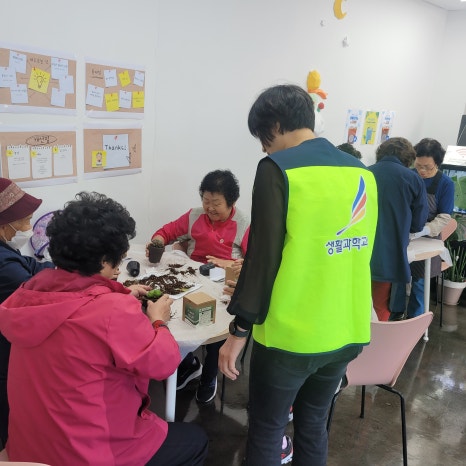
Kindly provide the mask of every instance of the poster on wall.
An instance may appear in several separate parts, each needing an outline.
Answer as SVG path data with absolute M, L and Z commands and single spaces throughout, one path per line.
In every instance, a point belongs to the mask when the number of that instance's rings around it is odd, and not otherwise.
M 14 180 L 19 186 L 36 186 L 77 182 L 76 155 L 76 129 L 71 127 L 38 127 L 28 130 L 23 127 L 0 127 L 0 151 L 1 159 L 0 168 L 1 176 Z
M 91 117 L 106 118 L 143 118 L 145 102 L 145 74 L 144 67 L 140 67 L 133 65 L 129 65 L 109 63 L 104 63 L 91 59 L 87 59 L 85 69 L 85 96 L 86 114 Z
M 348 109 L 346 119 L 344 141 L 350 144 L 355 144 L 360 142 L 361 134 L 363 111 L 359 109 Z
M 383 143 L 391 137 L 392 129 L 395 116 L 395 112 L 391 111 L 383 110 L 380 115 L 378 133 L 377 131 L 378 137 L 378 143 Z
M 84 178 L 89 179 L 102 177 L 128 175 L 141 172 L 142 148 L 142 125 L 135 123 L 121 126 L 106 124 L 98 125 L 86 124 L 84 130 Z
M 76 60 L 74 56 L 61 52 L 55 52 L 27 47 L 10 45 L 0 42 L 0 112 L 19 113 L 45 113 L 76 114 L 76 96 L 75 92 L 76 70 Z
M 371 145 L 375 144 L 379 118 L 379 111 L 367 111 L 365 114 L 362 132 L 361 144 L 366 145 Z

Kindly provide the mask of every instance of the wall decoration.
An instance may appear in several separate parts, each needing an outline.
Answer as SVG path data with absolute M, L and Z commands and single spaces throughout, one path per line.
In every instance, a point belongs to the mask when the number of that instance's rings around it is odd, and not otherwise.
M 76 61 L 74 57 L 61 52 L 54 53 L 49 51 L 16 46 L 9 46 L 0 42 L 0 112 L 61 113 L 76 114 L 76 95 L 75 91 L 76 73 Z
M 143 118 L 145 102 L 145 72 L 143 67 L 127 66 L 120 64 L 103 64 L 95 60 L 88 59 L 86 62 L 86 87 L 85 91 L 86 99 L 86 112 L 88 116 L 93 117 L 118 118 Z
M 74 128 L 45 127 L 26 130 L 22 127 L 0 127 L 0 150 L 1 158 L 0 171 L 3 177 L 10 178 L 22 186 L 32 186 L 76 182 L 76 132 Z
M 340 20 L 344 18 L 345 17 L 347 13 L 342 11 L 342 4 L 344 0 L 335 0 L 334 3 L 333 8 L 335 17 Z
M 376 134 L 378 125 L 379 117 L 379 112 L 375 111 L 367 111 L 365 115 L 362 133 L 361 144 L 370 145 L 375 144 L 376 138 Z
M 308 92 L 313 100 L 314 104 L 315 116 L 315 124 L 314 133 L 318 136 L 322 134 L 325 129 L 325 125 L 323 117 L 321 112 L 325 107 L 323 100 L 327 99 L 327 93 L 320 88 L 321 82 L 321 78 L 320 74 L 317 70 L 313 70 L 308 73 L 307 80 L 307 88 Z
M 134 123 L 121 126 L 107 124 L 97 125 L 88 124 L 84 129 L 84 179 L 112 176 L 117 176 L 137 173 L 141 171 L 142 149 L 142 125 Z

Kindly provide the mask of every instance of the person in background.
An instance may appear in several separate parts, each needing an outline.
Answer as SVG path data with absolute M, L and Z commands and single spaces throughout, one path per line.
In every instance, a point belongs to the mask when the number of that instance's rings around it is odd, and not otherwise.
M 414 164 L 415 170 L 421 177 L 427 191 L 428 211 L 427 222 L 418 236 L 426 236 L 438 238 L 442 230 L 449 222 L 454 206 L 454 182 L 439 170 L 444 158 L 445 150 L 436 139 L 424 138 L 414 146 L 416 156 Z M 412 277 L 411 284 L 411 291 L 406 310 L 406 317 L 410 318 L 418 316 L 424 312 L 424 261 L 415 261 L 410 264 Z M 399 320 L 403 319 L 406 303 L 406 296 L 405 289 L 400 288 L 397 297 L 398 307 L 391 313 L 390 320 Z M 441 260 L 438 256 L 431 259 L 431 278 L 441 274 Z
M 362 156 L 361 152 L 356 149 L 355 149 L 353 145 L 348 143 L 344 143 L 340 145 L 336 148 L 351 155 L 360 160 Z
M 6 178 L 0 178 L 0 304 L 9 297 L 20 285 L 45 268 L 51 268 L 55 266 L 50 262 L 40 263 L 32 257 L 22 255 L 20 250 L 28 241 L 32 234 L 31 218 L 43 201 L 26 193 L 13 182 Z M 7 393 L 7 384 L 8 364 L 10 352 L 10 344 L 1 333 L 0 336 L 0 443 L 5 446 L 8 435 L 8 417 L 9 409 Z
M 428 212 L 426 191 L 421 178 L 414 172 L 408 168 L 412 165 L 416 155 L 412 145 L 406 138 L 396 137 L 383 142 L 376 150 L 376 163 L 368 168 L 376 178 L 379 203 L 379 212 L 376 237 L 371 262 L 372 290 L 373 305 L 379 320 L 385 321 L 389 319 L 391 311 L 398 312 L 400 305 L 395 298 L 400 290 L 405 290 L 410 278 L 410 271 L 407 253 L 407 249 L 411 233 L 420 232 L 423 228 L 426 221 Z M 401 305 L 404 311 L 404 301 Z
M 0 330 L 11 343 L 8 391 L 11 408 L 7 452 L 11 461 L 34 461 L 57 465 L 202 465 L 207 454 L 208 440 L 203 430 L 193 424 L 167 423 L 148 409 L 150 399 L 147 394 L 149 379 L 163 380 L 175 371 L 180 361 L 179 348 L 165 323 L 170 319 L 171 300 L 166 294 L 156 302 L 148 302 L 147 316 L 141 310 L 141 302 L 135 297 L 148 292 L 141 284 L 130 290 L 113 279 L 135 233 L 135 222 L 123 206 L 101 194 L 81 192 L 60 211 L 55 213 L 46 230 L 50 240 L 49 251 L 56 268 L 44 270 L 27 281 L 0 306 Z
M 312 100 L 306 91 L 295 85 L 280 85 L 265 90 L 257 99 L 250 110 L 248 123 L 251 134 L 259 139 L 268 156 L 259 161 L 254 184 L 249 245 L 237 285 L 227 309 L 235 317 L 230 326 L 230 335 L 220 350 L 219 367 L 228 378 L 235 380 L 239 374 L 235 364 L 252 327 L 253 337 L 249 381 L 249 425 L 245 465 L 272 466 L 285 462 L 280 453 L 291 404 L 294 412 L 294 466 L 325 465 L 327 456 L 327 439 L 326 422 L 329 405 L 350 361 L 355 358 L 369 341 L 371 312 L 370 261 L 377 220 L 377 191 L 374 176 L 357 159 L 338 150 L 326 140 L 314 136 L 314 110 Z M 338 292 L 334 292 L 335 280 L 338 279 Z
M 192 260 L 205 263 L 210 262 L 219 267 L 225 268 L 237 261 L 241 263 L 247 248 L 249 229 L 249 217 L 235 207 L 240 194 L 238 181 L 230 170 L 215 170 L 207 174 L 200 183 L 199 192 L 203 207 L 192 208 L 176 220 L 165 225 L 154 233 L 151 239 L 159 239 L 166 245 L 175 241 L 184 246 L 186 253 Z M 196 400 L 200 403 L 210 403 L 214 398 L 217 391 L 218 351 L 223 341 L 206 345 L 206 355 L 203 367 L 197 357 L 190 353 L 183 360 L 178 371 L 177 390 L 184 388 L 192 379 L 202 376 L 196 392 Z

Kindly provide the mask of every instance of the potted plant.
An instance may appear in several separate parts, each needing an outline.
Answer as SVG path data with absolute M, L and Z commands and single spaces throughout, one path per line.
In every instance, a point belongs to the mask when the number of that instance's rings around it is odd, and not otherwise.
M 446 246 L 450 254 L 452 262 L 452 265 L 443 272 L 444 298 L 444 303 L 450 305 L 457 305 L 462 292 L 466 286 L 466 247 L 457 241 L 447 241 Z
M 163 241 L 157 238 L 153 238 L 155 239 L 152 239 L 148 247 L 149 253 L 149 262 L 153 263 L 157 263 L 160 262 L 162 256 L 165 250 L 165 247 Z

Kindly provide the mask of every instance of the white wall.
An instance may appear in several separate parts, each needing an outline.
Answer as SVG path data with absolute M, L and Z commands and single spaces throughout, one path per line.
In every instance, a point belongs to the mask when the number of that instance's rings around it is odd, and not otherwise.
M 146 103 L 143 133 L 143 173 L 134 175 L 85 181 L 80 177 L 78 184 L 27 189 L 30 193 L 45 199 L 39 214 L 60 207 L 81 189 L 101 191 L 125 204 L 138 222 L 138 242 L 146 241 L 155 228 L 199 203 L 197 191 L 201 179 L 209 170 L 228 167 L 239 177 L 242 195 L 237 206 L 248 211 L 256 165 L 262 155 L 260 144 L 250 136 L 247 127 L 247 113 L 256 96 L 263 88 L 278 83 L 290 82 L 305 86 L 308 72 L 316 68 L 322 76 L 322 88 L 329 93 L 323 113 L 326 123 L 325 137 L 335 144 L 343 142 L 345 117 L 347 108 L 396 110 L 393 134 L 406 137 L 415 143 L 423 136 L 437 137 L 444 145 L 455 142 L 460 116 L 466 102 L 464 81 L 451 75 L 466 74 L 457 41 L 465 44 L 466 16 L 447 12 L 419 0 L 366 0 L 342 2 L 347 17 L 338 21 L 333 14 L 333 2 L 326 0 L 230 0 L 135 0 L 128 2 L 121 0 L 81 0 L 73 4 L 57 0 L 10 2 L 3 0 L 0 40 L 76 54 L 78 60 L 77 101 L 84 102 L 84 58 L 89 56 L 125 63 L 142 64 L 146 69 Z M 0 114 L 0 124 L 69 123 L 78 125 L 78 152 L 82 152 L 81 129 L 86 118 L 81 105 L 77 117 Z M 363 147 L 364 162 L 373 163 L 375 147 Z M 350 47 L 342 47 L 344 36 L 349 38 Z

